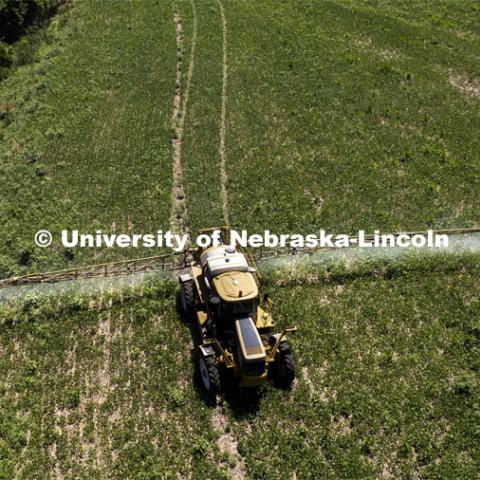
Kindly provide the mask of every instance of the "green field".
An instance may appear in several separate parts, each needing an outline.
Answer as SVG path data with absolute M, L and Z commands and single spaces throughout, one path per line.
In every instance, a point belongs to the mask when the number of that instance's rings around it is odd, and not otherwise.
M 0 83 L 0 277 L 162 253 L 161 249 L 64 249 L 58 241 L 43 250 L 33 244 L 35 231 L 45 228 L 57 236 L 62 229 L 77 229 L 84 233 L 151 233 L 176 227 L 175 161 L 185 197 L 184 220 L 190 232 L 225 223 L 254 232 L 316 233 L 321 227 L 333 233 L 382 230 L 479 227 L 480 199 L 480 53 L 479 5 L 477 1 L 294 0 L 288 2 L 219 0 L 77 0 L 36 33 L 32 58 Z M 273 301 L 279 327 L 296 323 L 299 332 L 291 338 L 299 374 L 291 392 L 267 386 L 258 395 L 246 394 L 227 381 L 221 405 L 214 407 L 202 393 L 193 364 L 189 331 L 176 309 L 176 282 L 152 280 L 130 288 L 99 288 L 91 293 L 32 293 L 0 306 L 0 479 L 239 479 L 476 478 L 480 469 L 480 347 L 479 254 L 410 257 L 396 262 L 383 257 L 357 263 L 353 260 L 326 267 L 319 260 L 294 271 L 272 268 L 262 278 Z
M 183 329 L 175 313 L 174 291 L 172 284 L 134 295 L 112 296 L 107 293 L 93 297 L 54 299 L 39 307 L 35 301 L 26 302 L 20 311 L 2 315 L 1 350 L 2 389 L 1 406 L 0 479 L 93 478 L 171 478 L 176 470 L 185 474 L 193 467 L 206 478 L 219 478 L 216 464 L 219 457 L 214 451 L 205 459 L 204 450 L 212 441 L 213 435 L 202 427 L 208 424 L 209 412 L 192 387 L 188 330 Z
M 52 44 L 43 46 L 38 63 L 22 67 L 1 85 L 0 103 L 16 105 L 13 109 L 3 116 L 0 216 L 6 220 L 1 228 L 0 277 L 20 271 L 68 266 L 73 261 L 59 244 L 46 252 L 34 247 L 33 236 L 39 228 L 49 228 L 54 234 L 65 228 L 89 232 L 97 230 L 124 232 L 138 231 L 153 232 L 167 226 L 171 207 L 171 122 L 175 59 L 175 44 L 171 6 L 165 2 L 92 2 L 79 2 L 63 21 L 66 25 L 56 33 L 52 33 Z M 74 251 L 76 264 L 109 259 L 113 252 Z M 142 255 L 139 251 L 120 252 L 122 256 Z
M 248 478 L 314 478 L 474 478 L 479 467 L 479 392 L 478 385 L 480 304 L 476 295 L 479 285 L 478 260 L 466 260 L 460 272 L 412 273 L 387 279 L 376 276 L 344 282 L 276 286 L 274 277 L 266 284 L 275 301 L 278 324 L 296 323 L 300 329 L 292 340 L 300 375 L 291 393 L 268 386 L 258 397 L 239 395 L 236 387 L 227 385 L 223 407 L 210 408 L 200 393 L 190 356 L 190 334 L 175 310 L 175 285 L 170 283 L 87 297 L 58 297 L 48 300 L 34 299 L 1 309 L 0 366 L 1 377 L 0 478 L 100 478 L 140 479 L 175 478 L 175 471 L 183 478 L 223 478 L 238 470 Z M 226 433 L 215 423 L 220 411 L 228 425 Z M 220 440 L 224 436 L 237 444 L 233 454 Z
M 451 2 L 417 3 L 413 10 L 398 2 L 283 2 L 226 2 L 224 6 L 227 23 L 226 172 L 230 222 L 243 228 L 308 233 L 322 228 L 340 233 L 353 233 L 359 228 L 388 230 L 478 226 L 479 163 L 478 152 L 480 38 L 471 19 L 479 5 L 465 2 L 456 10 Z M 0 213 L 3 219 L 0 265 L 3 276 L 101 260 L 153 254 L 152 250 L 75 250 L 72 255 L 56 244 L 47 251 L 34 247 L 33 233 L 46 226 L 56 235 L 62 228 L 77 228 L 85 232 L 153 232 L 168 229 L 171 203 L 172 137 L 171 120 L 175 78 L 175 49 L 174 10 L 181 14 L 184 33 L 182 76 L 194 59 L 182 150 L 183 175 L 190 230 L 223 223 L 219 150 L 222 79 L 222 23 L 217 0 L 196 3 L 186 2 L 80 2 L 50 25 L 50 42 L 38 51 L 38 62 L 20 68 L 1 84 L 0 102 L 2 106 L 2 156 Z M 191 54 L 194 22 L 197 30 L 193 58 Z
M 228 149 L 232 213 L 234 220 L 260 230 L 265 224 L 274 229 L 313 231 L 319 225 L 334 231 L 354 232 L 360 228 L 388 230 L 469 226 L 478 222 L 479 161 L 478 150 L 479 97 L 457 90 L 449 81 L 449 75 L 459 75 L 478 83 L 480 38 L 460 38 L 453 32 L 430 24 L 418 26 L 385 14 L 383 7 L 366 9 L 358 2 L 300 2 L 286 2 L 274 9 L 269 2 L 231 3 L 231 90 Z M 261 180 L 251 181 L 256 170 L 262 175 Z M 259 29 L 256 18 L 268 19 Z

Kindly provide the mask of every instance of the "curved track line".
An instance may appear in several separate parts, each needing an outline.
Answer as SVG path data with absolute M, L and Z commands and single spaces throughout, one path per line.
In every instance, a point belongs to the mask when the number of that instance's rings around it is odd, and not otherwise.
M 221 0 L 219 0 L 220 13 L 221 15 L 223 30 L 223 75 L 222 84 L 221 107 L 220 141 L 219 147 L 221 182 L 222 201 L 223 203 L 223 213 L 224 223 L 227 227 L 229 224 L 229 211 L 227 187 L 228 178 L 226 168 L 225 140 L 226 128 L 227 91 L 228 73 L 227 36 L 227 23 L 224 8 Z
M 194 67 L 195 51 L 197 36 L 197 18 L 194 0 L 191 1 L 193 16 L 193 28 L 188 71 L 187 70 L 186 79 L 185 90 L 182 96 L 182 63 L 184 39 L 182 20 L 177 10 L 174 14 L 174 18 L 176 33 L 177 54 L 175 92 L 173 104 L 173 108 L 172 121 L 174 129 L 174 136 L 172 140 L 173 154 L 172 207 L 170 225 L 173 233 L 188 234 L 188 218 L 185 192 L 183 184 L 183 171 L 181 155 L 184 127 L 188 104 Z
M 194 68 L 195 51 L 197 39 L 197 16 L 195 4 L 194 0 L 191 0 L 192 12 L 193 19 L 192 36 L 192 40 L 190 53 L 189 66 L 187 74 L 186 83 L 183 106 L 182 105 L 181 127 L 182 131 L 181 132 L 183 137 L 183 131 L 187 110 Z

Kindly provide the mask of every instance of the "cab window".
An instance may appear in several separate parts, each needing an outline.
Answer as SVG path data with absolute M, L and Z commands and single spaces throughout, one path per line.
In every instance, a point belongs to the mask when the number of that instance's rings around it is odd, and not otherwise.
M 233 302 L 229 304 L 229 312 L 231 316 L 236 317 L 255 317 L 256 304 L 255 300 L 249 300 L 247 301 L 237 302 Z

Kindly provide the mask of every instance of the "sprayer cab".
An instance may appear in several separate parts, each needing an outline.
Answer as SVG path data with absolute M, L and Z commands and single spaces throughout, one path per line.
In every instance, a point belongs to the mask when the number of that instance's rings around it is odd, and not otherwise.
M 271 303 L 265 296 L 261 300 L 259 276 L 251 258 L 244 253 L 227 244 L 223 244 L 195 252 L 189 273 L 180 276 L 181 294 L 181 302 L 185 315 L 195 323 L 201 342 L 197 349 L 197 362 L 204 387 L 211 393 L 220 391 L 220 372 L 231 372 L 244 388 L 262 385 L 268 378 L 274 378 L 280 385 L 289 386 L 295 377 L 295 367 L 290 347 L 285 334 L 296 329 L 290 328 L 280 333 L 273 333 L 274 325 L 271 310 Z

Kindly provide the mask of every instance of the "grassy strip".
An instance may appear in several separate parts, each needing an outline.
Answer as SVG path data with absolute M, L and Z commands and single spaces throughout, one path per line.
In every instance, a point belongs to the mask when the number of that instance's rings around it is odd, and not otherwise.
M 198 27 L 198 36 L 195 69 L 192 82 L 189 111 L 186 118 L 182 160 L 190 226 L 191 232 L 195 235 L 199 229 L 223 224 L 220 169 L 220 160 L 218 151 L 220 130 L 222 81 L 222 25 L 218 1 L 210 0 L 196 3 Z M 191 32 L 187 23 L 186 38 L 191 37 Z M 182 10 L 188 11 L 188 4 L 182 2 Z

